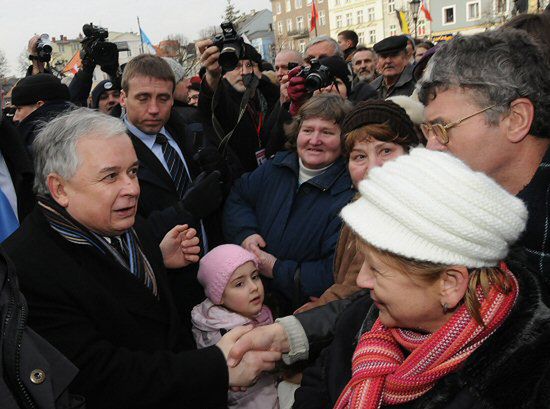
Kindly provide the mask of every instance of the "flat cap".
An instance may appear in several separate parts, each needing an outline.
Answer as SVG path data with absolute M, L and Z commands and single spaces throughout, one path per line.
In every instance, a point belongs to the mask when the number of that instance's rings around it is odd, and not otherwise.
M 399 35 L 395 36 L 392 36 L 385 38 L 377 43 L 373 47 L 374 51 L 378 54 L 393 54 L 405 49 L 408 41 L 407 36 L 403 35 Z

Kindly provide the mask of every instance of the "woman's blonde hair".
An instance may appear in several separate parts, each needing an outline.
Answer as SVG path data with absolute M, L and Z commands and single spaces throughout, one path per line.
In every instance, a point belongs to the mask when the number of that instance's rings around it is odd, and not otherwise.
M 480 312 L 480 305 L 476 293 L 480 287 L 486 296 L 492 286 L 503 294 L 508 294 L 511 290 L 510 278 L 500 267 L 484 267 L 482 268 L 468 268 L 469 278 L 468 287 L 465 295 L 463 301 L 470 314 L 480 325 L 484 325 Z M 368 251 L 373 253 L 385 263 L 412 277 L 419 278 L 429 283 L 436 281 L 449 266 L 447 265 L 412 259 L 401 256 L 388 251 L 379 249 L 364 241 L 358 239 L 358 245 L 363 247 L 362 251 Z

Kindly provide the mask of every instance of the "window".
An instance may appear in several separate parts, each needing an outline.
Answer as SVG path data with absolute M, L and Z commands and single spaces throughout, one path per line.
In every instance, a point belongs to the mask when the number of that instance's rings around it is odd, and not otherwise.
M 282 10 L 281 3 L 277 2 L 276 4 L 275 2 L 275 6 L 276 14 L 281 14 L 282 12 Z
M 376 30 L 369 30 L 369 43 L 372 44 L 376 43 Z
M 335 0 L 334 2 L 335 6 L 340 6 L 341 2 L 340 0 Z
M 373 21 L 375 18 L 375 14 L 374 7 L 370 7 L 368 8 L 367 9 L 367 21 Z
M 454 24 L 455 22 L 455 6 L 452 6 L 448 7 L 442 8 L 443 16 L 442 20 L 444 25 L 447 24 Z
M 304 29 L 304 20 L 302 16 L 300 16 L 296 18 L 296 29 L 299 31 L 303 31 Z
M 346 16 L 346 24 L 347 26 L 351 26 L 353 23 L 352 13 L 347 13 Z
M 357 13 L 357 24 L 359 24 L 363 23 L 363 10 L 358 10 Z
M 318 0 L 318 3 L 323 3 L 324 0 Z M 309 0 L 309 3 L 307 4 L 311 3 L 311 0 Z
M 507 12 L 507 1 L 505 0 L 495 0 L 494 9 L 495 7 L 495 12 L 498 14 L 502 14 Z
M 306 42 L 303 40 L 301 40 L 299 44 L 299 52 L 303 54 L 304 53 L 305 53 L 306 46 Z
M 467 19 L 467 21 L 478 20 L 480 17 L 480 4 L 479 0 L 474 2 L 470 2 L 466 3 Z
M 395 11 L 395 0 L 388 0 L 388 13 L 394 13 Z
M 337 15 L 336 18 L 336 26 L 337 28 L 341 28 L 342 26 L 342 17 L 341 15 Z
M 398 35 L 397 34 L 397 29 L 396 25 L 390 25 L 390 36 Z
M 326 11 L 323 10 L 319 11 L 319 25 L 321 26 L 325 26 L 326 23 L 325 12 Z
M 425 20 L 420 20 L 418 21 L 417 30 L 417 35 L 420 37 L 422 37 L 426 35 L 426 27 Z
M 293 26 L 292 25 L 292 21 L 291 19 L 287 19 L 286 24 L 287 33 L 291 31 L 292 31 Z
M 277 30 L 279 35 L 282 35 L 283 33 L 283 22 L 281 21 L 280 20 L 277 24 Z
M 65 49 L 64 45 L 60 44 L 58 44 L 59 50 L 60 53 L 64 53 Z
M 364 44 L 364 32 L 360 32 L 359 34 L 358 32 L 358 44 Z
M 302 0 L 295 0 L 295 9 L 303 8 L 302 7 Z
M 286 0 L 286 11 L 289 12 L 291 11 L 291 0 Z

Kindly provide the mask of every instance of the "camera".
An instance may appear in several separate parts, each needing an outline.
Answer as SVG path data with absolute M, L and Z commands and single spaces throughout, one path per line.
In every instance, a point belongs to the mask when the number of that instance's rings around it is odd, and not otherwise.
M 335 82 L 335 77 L 327 66 L 323 65 L 316 59 L 312 59 L 309 67 L 304 67 L 298 75 L 305 78 L 305 87 L 307 91 L 312 92 L 319 89 L 324 88 L 329 86 Z
M 237 67 L 239 60 L 244 56 L 244 42 L 241 36 L 240 37 L 231 22 L 225 22 L 221 24 L 222 33 L 214 36 L 212 40 L 215 46 L 217 46 L 220 50 L 220 56 L 218 62 L 224 71 L 232 71 Z
M 37 55 L 35 59 L 42 62 L 48 62 L 51 60 L 52 46 L 50 39 L 48 34 L 42 34 L 39 39 L 36 45 L 37 51 Z
M 91 23 L 89 24 L 85 24 L 82 29 L 85 37 L 81 42 L 82 46 L 81 57 L 82 60 L 89 59 L 101 66 L 104 71 L 110 74 L 110 71 L 116 71 L 118 68 L 118 53 L 119 51 L 116 44 L 106 41 L 108 37 L 108 30 L 102 27 L 95 26 Z

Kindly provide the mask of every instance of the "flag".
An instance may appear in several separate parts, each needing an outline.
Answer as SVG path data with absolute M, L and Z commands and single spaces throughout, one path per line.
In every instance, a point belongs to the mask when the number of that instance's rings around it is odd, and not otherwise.
M 312 0 L 311 20 L 310 23 L 310 32 L 316 29 L 316 23 L 319 17 L 317 9 L 314 0 Z
M 77 51 L 66 65 L 63 70 L 63 73 L 67 73 L 70 72 L 74 74 L 76 74 L 81 66 L 82 66 L 82 64 L 79 51 Z
M 422 0 L 421 3 L 421 9 L 424 13 L 427 20 L 432 21 L 432 17 L 427 6 L 426 0 Z
M 403 34 L 410 34 L 410 32 L 408 24 L 405 13 L 403 11 L 397 10 L 396 9 L 397 16 L 401 30 Z
M 140 33 L 142 44 L 146 47 L 150 54 L 156 54 L 156 50 L 152 43 L 148 37 L 142 29 L 140 27 Z

